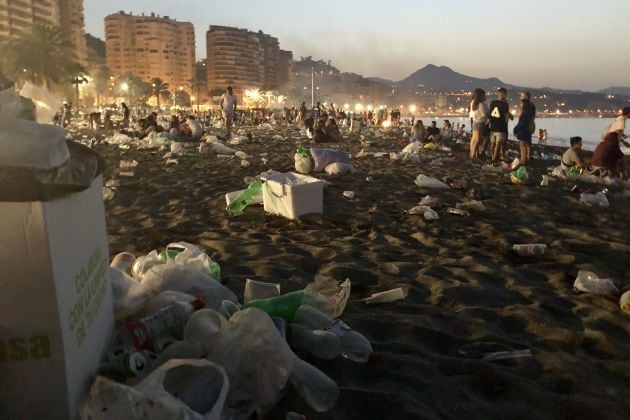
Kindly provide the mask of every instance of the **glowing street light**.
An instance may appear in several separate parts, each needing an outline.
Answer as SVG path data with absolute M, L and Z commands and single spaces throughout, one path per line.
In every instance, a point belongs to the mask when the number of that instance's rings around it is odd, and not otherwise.
M 126 92 L 129 90 L 129 87 L 128 83 L 122 83 L 121 85 L 121 89 Z
M 350 105 L 347 103 L 343 105 L 344 109 L 347 110 L 350 108 Z
M 410 112 L 415 113 L 417 109 L 416 105 L 412 104 L 411 106 L 410 104 L 409 110 L 410 108 Z
M 363 106 L 362 104 L 358 103 L 356 104 L 355 105 L 355 111 L 360 112 L 362 110 Z
M 368 111 L 372 111 L 373 110 L 373 106 L 372 105 L 368 105 L 367 108 Z

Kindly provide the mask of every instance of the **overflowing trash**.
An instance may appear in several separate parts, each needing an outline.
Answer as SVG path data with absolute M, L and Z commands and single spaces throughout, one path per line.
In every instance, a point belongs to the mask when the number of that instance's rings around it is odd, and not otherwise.
M 314 411 L 324 412 L 335 406 L 340 389 L 328 375 L 300 358 L 305 353 L 326 360 L 341 357 L 357 363 L 365 363 L 372 353 L 372 346 L 366 338 L 339 319 L 349 298 L 351 285 L 349 279 L 340 284 L 330 277 L 320 276 L 304 289 L 282 294 L 278 284 L 247 280 L 242 306 L 231 291 L 220 283 L 220 266 L 195 245 L 179 242 L 137 258 L 131 253 L 119 253 L 111 262 L 109 275 L 112 281 L 118 331 L 81 411 L 82 418 L 99 419 L 126 418 L 133 419 L 156 418 L 216 419 L 229 418 L 249 418 L 258 408 L 274 406 L 290 384 Z M 398 299 L 401 289 L 371 296 L 372 303 Z

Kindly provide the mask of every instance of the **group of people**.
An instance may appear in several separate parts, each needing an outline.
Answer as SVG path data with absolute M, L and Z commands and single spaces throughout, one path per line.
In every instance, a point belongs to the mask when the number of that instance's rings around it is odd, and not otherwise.
M 586 160 L 582 151 L 582 138 L 577 136 L 570 139 L 570 147 L 564 153 L 561 160 L 561 166 L 565 173 L 574 174 L 581 174 L 586 173 L 599 176 L 612 176 L 624 178 L 625 174 L 624 163 L 624 155 L 620 147 L 621 143 L 630 148 L 630 143 L 626 141 L 626 136 L 624 133 L 626 121 L 630 116 L 630 107 L 625 107 L 620 115 L 606 128 L 602 134 L 602 140 L 596 147 L 589 162 Z
M 514 115 L 510 111 L 509 104 L 507 100 L 508 91 L 504 88 L 498 88 L 496 99 L 491 102 L 489 108 L 486 102 L 486 92 L 479 88 L 474 90 L 469 109 L 469 115 L 472 121 L 472 133 L 470 147 L 470 158 L 472 162 L 478 160 L 480 154 L 484 155 L 489 144 L 490 148 L 491 163 L 497 164 L 505 155 L 508 132 L 508 122 L 514 119 Z M 532 102 L 530 92 L 521 92 L 521 106 L 519 118 L 513 132 L 520 145 L 520 162 L 525 165 L 531 160 L 531 150 L 532 136 L 535 131 L 536 108 Z
M 422 119 L 417 119 L 414 124 L 411 131 L 411 141 L 423 143 L 429 142 L 439 146 L 444 141 L 450 141 L 454 135 L 454 130 L 449 120 L 444 120 L 442 128 L 437 127 L 437 123 L 435 120 L 431 121 L 431 125 L 429 127 L 425 127 Z

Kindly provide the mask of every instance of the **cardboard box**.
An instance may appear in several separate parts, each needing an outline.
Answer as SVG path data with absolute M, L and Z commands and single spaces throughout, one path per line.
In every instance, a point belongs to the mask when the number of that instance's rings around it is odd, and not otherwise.
M 102 178 L 98 177 L 87 190 L 51 202 L 0 202 L 0 301 L 0 419 L 77 419 L 79 406 L 87 392 L 113 330 L 114 322 L 111 286 L 106 274 L 109 259 L 102 191 Z
M 316 213 L 321 214 L 323 211 L 323 192 L 324 182 L 316 178 L 300 174 L 291 172 L 287 173 L 275 173 L 269 176 L 263 186 L 263 202 L 265 211 L 272 214 L 277 214 L 293 220 L 298 218 L 303 215 Z

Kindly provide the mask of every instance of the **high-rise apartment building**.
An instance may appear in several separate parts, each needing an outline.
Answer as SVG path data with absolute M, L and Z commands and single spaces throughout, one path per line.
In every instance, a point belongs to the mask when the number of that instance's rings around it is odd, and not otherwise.
M 241 96 L 245 90 L 256 88 L 267 90 L 272 90 L 279 87 L 282 77 L 288 77 L 283 73 L 288 72 L 286 61 L 279 47 L 278 39 L 262 32 L 253 32 L 239 28 L 211 25 L 206 34 L 208 85 L 209 90 L 220 89 L 225 89 L 228 85 L 232 86 L 236 95 Z
M 72 50 L 76 55 L 77 60 L 82 64 L 86 65 L 86 45 L 84 35 L 84 25 L 83 4 L 82 0 L 0 0 L 0 40 L 6 39 L 16 35 L 34 24 L 40 24 L 49 25 L 61 28 L 66 37 L 72 44 Z
M 194 28 L 191 22 L 179 22 L 166 16 L 161 17 L 152 13 L 148 16 L 127 14 L 122 11 L 105 17 L 105 36 L 107 64 L 113 76 L 130 74 L 138 77 L 147 82 L 156 77 L 161 79 L 168 83 L 171 91 L 183 90 L 190 92 L 190 81 L 194 78 L 195 66 L 195 47 Z

